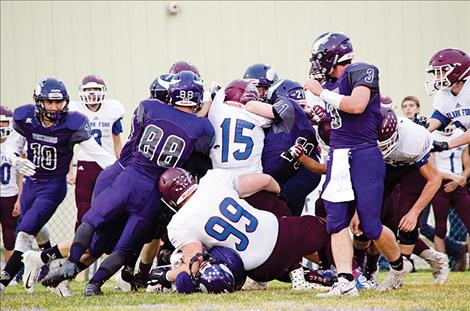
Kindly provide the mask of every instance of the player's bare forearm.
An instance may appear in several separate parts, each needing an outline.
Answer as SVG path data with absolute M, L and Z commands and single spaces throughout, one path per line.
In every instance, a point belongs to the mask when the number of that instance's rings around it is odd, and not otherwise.
M 273 106 L 269 104 L 263 102 L 255 101 L 249 101 L 245 106 L 246 110 L 254 114 L 264 117 L 272 119 L 275 117 L 273 111 Z
M 355 114 L 359 114 L 363 113 L 367 106 L 369 102 L 371 93 L 370 89 L 364 86 L 359 86 L 354 88 L 350 96 L 344 96 L 340 103 L 340 110 L 348 113 Z
M 439 189 L 442 183 L 442 179 L 437 170 L 431 162 L 428 162 L 420 168 L 420 174 L 426 179 L 426 183 L 419 197 L 413 206 L 411 210 L 419 215 L 420 212 L 428 205 Z
M 437 129 L 441 127 L 442 125 L 442 124 L 439 120 L 432 118 L 430 119 L 429 120 L 429 126 L 427 128 L 428 131 L 431 132 L 432 132 Z
M 240 198 L 244 198 L 263 190 L 270 192 L 276 193 L 276 194 L 280 192 L 280 187 L 278 183 L 269 175 L 261 173 L 254 173 L 242 175 L 238 177 L 238 181 L 237 190 L 239 194 Z
M 326 174 L 326 164 L 319 163 L 319 162 L 307 156 L 304 155 L 299 158 L 298 157 L 298 162 L 304 166 L 304 167 L 313 172 L 317 174 Z
M 123 147 L 120 134 L 116 135 L 113 135 L 113 139 L 114 151 L 117 159 L 118 158 L 119 160 L 120 154 L 121 152 Z
M 467 131 L 457 137 L 449 142 L 449 149 L 455 148 L 466 144 L 470 144 L 470 130 L 467 130 Z

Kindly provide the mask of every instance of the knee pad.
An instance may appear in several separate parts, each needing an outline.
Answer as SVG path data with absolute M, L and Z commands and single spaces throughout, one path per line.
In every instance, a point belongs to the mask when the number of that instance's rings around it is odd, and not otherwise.
M 408 232 L 404 232 L 400 230 L 399 229 L 398 236 L 398 240 L 400 244 L 407 245 L 413 245 L 417 243 L 419 235 L 419 231 L 417 226 L 413 231 Z
M 36 236 L 36 240 L 38 244 L 38 245 L 42 245 L 50 241 L 50 233 L 46 224 L 38 233 Z
M 15 246 L 14 250 L 16 251 L 23 252 L 23 253 L 27 251 L 32 249 L 32 245 L 35 238 L 34 235 L 32 235 L 22 231 L 19 231 L 17 235 L 15 242 Z

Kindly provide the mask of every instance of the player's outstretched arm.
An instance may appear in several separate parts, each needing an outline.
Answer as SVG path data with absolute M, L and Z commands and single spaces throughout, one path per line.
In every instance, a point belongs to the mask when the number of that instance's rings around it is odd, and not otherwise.
M 98 144 L 94 138 L 90 138 L 88 139 L 83 141 L 79 143 L 80 147 L 86 152 L 94 159 L 95 159 L 97 163 L 100 167 L 104 169 L 112 164 L 117 160 L 112 156 L 104 149 Z
M 449 147 L 449 149 L 455 148 L 466 144 L 470 144 L 470 130 L 466 130 L 466 132 L 465 132 L 454 139 L 450 140 L 448 145 Z
M 264 117 L 272 119 L 276 118 L 275 117 L 273 110 L 273 106 L 269 104 L 263 102 L 257 101 L 249 101 L 245 106 L 246 110 L 254 114 Z
M 239 194 L 240 198 L 244 198 L 263 190 L 271 192 L 278 194 L 281 190 L 279 184 L 269 175 L 261 173 L 253 173 L 251 174 L 240 175 L 238 178 L 238 181 L 235 187 Z

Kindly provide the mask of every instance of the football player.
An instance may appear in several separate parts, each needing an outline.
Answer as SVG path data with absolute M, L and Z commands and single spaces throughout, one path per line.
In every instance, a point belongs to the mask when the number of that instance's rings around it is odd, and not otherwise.
M 183 253 L 182 265 L 165 273 L 164 277 L 170 282 L 175 282 L 182 272 L 188 273 L 197 271 L 198 261 L 192 265 L 193 269 L 189 269 L 190 260 L 205 247 L 223 246 L 231 249 L 239 255 L 243 262 L 244 269 L 249 277 L 255 281 L 264 282 L 276 279 L 286 282 L 292 281 L 292 289 L 299 290 L 319 288 L 317 284 L 307 283 L 300 263 L 302 256 L 311 255 L 323 249 L 329 240 L 323 222 L 315 216 L 289 217 L 278 218 L 274 214 L 255 208 L 243 199 L 261 190 L 279 193 L 280 187 L 272 177 L 266 174 L 255 173 L 240 175 L 227 173 L 227 170 L 217 169 L 208 171 L 198 185 L 188 172 L 180 168 L 171 168 L 161 175 L 159 186 L 160 192 L 167 205 L 176 211 L 168 226 L 168 233 L 171 243 Z
M 444 141 L 443 142 L 437 141 L 433 143 L 433 151 L 440 151 L 450 149 L 470 143 L 470 58 L 464 51 L 453 48 L 448 48 L 439 51 L 431 57 L 427 70 L 427 79 L 425 85 L 429 95 L 434 95 L 433 103 L 434 111 L 428 125 L 428 130 L 432 132 L 437 129 L 443 129 L 452 121 L 456 126 L 466 132 L 448 142 Z
M 104 81 L 100 76 L 94 75 L 87 75 L 82 80 L 80 87 L 80 102 L 70 102 L 69 111 L 77 111 L 88 117 L 92 135 L 99 145 L 100 145 L 113 156 L 119 158 L 122 147 L 120 133 L 122 133 L 122 126 L 121 121 L 125 112 L 123 105 L 119 101 L 111 99 L 105 99 L 107 91 L 106 85 Z M 77 209 L 77 221 L 76 228 L 78 228 L 83 215 L 87 212 L 90 207 L 94 185 L 99 174 L 102 170 L 93 158 L 83 150 L 79 150 L 77 158 L 77 170 L 75 188 L 75 198 Z M 69 175 L 69 179 L 75 180 L 71 169 Z
M 260 97 L 264 102 L 266 99 L 266 95 L 268 88 L 278 80 L 278 76 L 275 70 L 271 66 L 267 64 L 258 63 L 249 66 L 246 70 L 243 76 L 243 79 L 247 80 L 252 83 L 256 86 L 260 95 Z
M 13 115 L 13 126 L 15 130 L 7 139 L 5 150 L 13 165 L 19 172 L 26 176 L 23 183 L 23 190 L 21 198 L 21 208 L 22 220 L 18 227 L 18 232 L 15 243 L 15 249 L 2 274 L 0 282 L 0 289 L 8 285 L 11 280 L 22 267 L 22 254 L 31 249 L 34 238 L 52 216 L 65 197 L 67 189 L 66 177 L 73 154 L 73 148 L 76 143 L 84 150 L 90 154 L 103 169 L 114 162 L 114 158 L 101 147 L 91 136 L 90 126 L 87 117 L 77 112 L 68 112 L 69 98 L 65 85 L 60 80 L 49 78 L 39 82 L 33 93 L 35 104 L 28 104 L 16 108 Z M 36 277 L 25 271 L 24 276 L 25 281 L 24 286 L 30 292 L 34 290 L 34 286 L 30 285 L 29 281 Z M 18 152 L 27 142 L 27 159 L 23 159 Z
M 4 259 L 7 263 L 13 251 L 15 240 L 15 232 L 17 224 L 17 220 L 20 213 L 20 199 L 22 184 L 22 177 L 12 166 L 11 160 L 4 154 L 4 144 L 7 138 L 13 131 L 12 125 L 13 121 L 11 110 L 4 106 L 0 106 L 0 185 L 0 222 L 2 229 L 4 252 Z M 22 150 L 17 150 L 18 154 L 22 154 Z
M 331 117 L 330 156 L 327 166 L 326 179 L 322 196 L 327 214 L 327 229 L 332 235 L 332 249 L 338 273 L 338 281 L 328 293 L 318 296 L 358 296 L 352 272 L 352 264 L 353 248 L 348 226 L 351 219 L 351 212 L 348 208 L 349 201 L 355 201 L 358 214 L 364 234 L 370 239 L 375 240 L 391 264 L 391 270 L 397 283 L 402 283 L 405 274 L 411 269 L 411 264 L 401 256 L 399 247 L 391 230 L 383 226 L 380 219 L 385 173 L 385 165 L 377 141 L 378 129 L 381 122 L 379 82 L 378 70 L 375 66 L 365 63 L 351 63 L 354 56 L 352 45 L 348 37 L 342 33 L 330 32 L 321 35 L 313 42 L 310 73 L 311 77 L 305 84 L 304 88 L 325 101 Z
M 419 117 L 420 113 L 420 103 L 418 98 L 414 96 L 406 96 L 402 101 L 401 103 L 401 107 L 402 111 L 406 118 L 412 120 L 416 117 Z
M 186 162 L 193 151 L 207 152 L 212 144 L 214 131 L 209 121 L 204 118 L 199 118 L 191 113 L 199 108 L 202 101 L 203 87 L 199 77 L 190 71 L 183 71 L 174 76 L 170 84 L 168 97 L 170 105 L 151 99 L 142 101 L 139 106 L 137 117 L 139 125 L 139 132 L 125 170 L 121 172 L 110 186 L 101 191 L 93 200 L 91 208 L 84 217 L 75 235 L 69 257 L 60 268 L 51 271 L 43 280 L 44 285 L 54 285 L 64 279 L 72 279 L 79 271 L 78 261 L 90 245 L 94 232 L 102 225 L 114 223 L 127 214 L 127 221 L 111 255 L 105 259 L 85 289 L 85 296 L 101 295 L 101 285 L 116 272 L 147 242 L 153 237 L 160 207 L 160 195 L 156 187 L 160 174 L 168 167 L 180 166 Z

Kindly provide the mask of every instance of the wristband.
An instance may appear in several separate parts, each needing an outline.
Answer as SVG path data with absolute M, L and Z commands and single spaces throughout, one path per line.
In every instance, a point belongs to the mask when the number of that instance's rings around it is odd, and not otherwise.
M 337 109 L 341 109 L 339 108 L 342 98 L 343 100 L 344 95 L 341 95 L 337 93 L 324 89 L 320 94 L 320 98 L 332 105 Z

